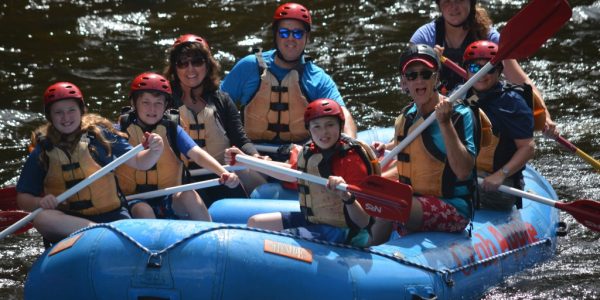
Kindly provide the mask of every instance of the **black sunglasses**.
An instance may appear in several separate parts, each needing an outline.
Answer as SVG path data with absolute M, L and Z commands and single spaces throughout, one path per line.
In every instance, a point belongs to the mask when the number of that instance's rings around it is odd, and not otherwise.
M 188 60 L 182 61 L 181 60 L 176 62 L 176 67 L 180 69 L 182 69 L 187 68 L 190 63 L 193 67 L 199 67 L 203 66 L 206 62 L 206 59 L 202 57 L 196 57 Z
M 292 30 L 285 28 L 280 28 L 278 31 L 279 37 L 283 39 L 287 39 L 290 35 L 290 32 L 294 38 L 299 40 L 300 38 L 301 40 L 305 33 L 305 31 L 301 29 L 298 29 Z
M 422 70 L 424 71 L 417 72 L 417 71 L 405 73 L 404 75 L 407 80 L 410 81 L 416 80 L 419 75 L 420 75 L 422 79 L 427 80 L 428 80 L 436 73 L 430 70 Z
M 470 73 L 474 74 L 478 72 L 482 69 L 484 65 L 482 65 L 475 63 L 471 63 L 467 65 L 467 69 Z M 494 67 L 488 71 L 488 74 L 492 74 L 496 72 L 497 68 L 498 67 Z

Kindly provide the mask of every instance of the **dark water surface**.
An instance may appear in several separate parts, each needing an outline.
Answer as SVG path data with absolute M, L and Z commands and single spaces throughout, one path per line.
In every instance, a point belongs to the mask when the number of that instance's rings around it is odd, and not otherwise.
M 70 81 L 81 87 L 90 110 L 115 120 L 119 109 L 127 104 L 126 96 L 130 80 L 143 71 L 162 71 L 166 50 L 181 33 L 196 33 L 206 38 L 224 70 L 229 70 L 236 61 L 256 46 L 271 47 L 270 18 L 278 4 L 273 1 L 115 1 L 5 0 L 0 4 L 0 185 L 14 184 L 27 154 L 26 150 L 31 130 L 43 122 L 41 98 L 45 87 L 56 81 Z M 399 54 L 415 29 L 436 15 L 434 1 L 313 1 L 306 5 L 312 10 L 315 26 L 308 52 L 336 81 L 361 130 L 376 126 L 390 126 L 407 100 L 399 91 L 397 63 Z M 520 63 L 543 92 L 547 103 L 564 136 L 594 157 L 600 158 L 600 104 L 598 96 L 600 87 L 600 1 L 573 1 L 573 18 L 531 58 Z M 570 233 L 559 241 L 559 252 L 555 259 L 512 277 L 486 295 L 485 299 L 600 299 L 599 235 L 581 226 L 566 213 L 563 218 L 571 227 Z M 536 158 L 531 162 L 552 184 L 562 199 L 600 199 L 600 175 L 578 157 L 562 149 L 553 141 L 537 136 Z M 0 299 L 19 299 L 23 297 L 23 286 L 28 269 L 42 251 L 40 236 L 32 230 L 27 234 L 0 240 Z M 500 27 L 528 1 L 484 1 L 496 23 Z

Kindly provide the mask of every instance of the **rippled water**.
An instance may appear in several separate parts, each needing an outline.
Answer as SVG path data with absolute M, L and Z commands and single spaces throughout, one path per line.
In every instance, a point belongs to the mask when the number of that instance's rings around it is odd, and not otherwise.
M 182 33 L 196 33 L 208 39 L 213 51 L 225 70 L 229 70 L 237 59 L 249 53 L 254 46 L 270 47 L 272 38 L 269 29 L 272 12 L 278 4 L 272 1 L 113 1 L 11 0 L 0 3 L 0 162 L 0 185 L 14 184 L 25 158 L 30 131 L 43 122 L 41 99 L 44 89 L 56 80 L 72 81 L 81 88 L 90 109 L 113 119 L 122 106 L 127 104 L 126 97 L 129 80 L 139 73 L 149 70 L 160 71 L 163 66 L 166 48 Z M 399 90 L 397 63 L 400 51 L 416 28 L 436 15 L 434 1 L 320 1 L 310 4 L 315 24 L 309 54 L 334 77 L 361 130 L 374 126 L 390 126 L 407 99 Z M 531 58 L 520 63 L 542 91 L 552 114 L 566 137 L 590 155 L 600 158 L 600 104 L 598 97 L 600 86 L 600 25 L 600 1 L 573 1 L 573 19 Z M 487 299 L 517 298 L 522 299 L 599 299 L 600 295 L 599 235 L 584 228 L 568 215 L 562 216 L 572 228 L 567 237 L 560 239 L 555 259 L 512 277 L 486 295 Z M 532 163 L 552 184 L 562 199 L 600 199 L 600 175 L 578 157 L 560 148 L 555 142 L 539 136 L 536 140 L 536 158 Z M 22 288 L 28 269 L 42 250 L 39 234 L 32 232 L 0 241 L 0 298 L 22 298 Z M 497 25 L 501 26 L 528 1 L 484 0 Z

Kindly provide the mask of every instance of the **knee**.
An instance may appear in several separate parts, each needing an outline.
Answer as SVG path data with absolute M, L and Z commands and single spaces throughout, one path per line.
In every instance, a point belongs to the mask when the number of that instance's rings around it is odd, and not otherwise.
M 136 204 L 131 207 L 131 213 L 133 218 L 153 218 L 155 217 L 154 212 L 150 206 L 150 205 L 147 204 L 142 202 Z

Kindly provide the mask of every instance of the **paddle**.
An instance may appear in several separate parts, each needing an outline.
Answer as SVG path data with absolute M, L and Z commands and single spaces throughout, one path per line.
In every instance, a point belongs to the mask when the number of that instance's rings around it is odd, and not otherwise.
M 576 154 L 592 165 L 596 170 L 600 171 L 600 162 L 584 152 L 562 136 L 559 135 L 553 138 L 559 143 L 565 147 L 571 152 Z
M 576 154 L 592 165 L 595 169 L 600 171 L 600 162 L 589 155 L 577 147 L 569 141 L 563 137 L 559 135 L 552 138 L 565 147 L 571 152 Z M 467 79 L 467 72 L 451 60 L 443 56 L 442 55 L 441 60 L 443 64 L 451 69 L 465 79 Z M 539 97 L 536 92 L 533 97 Z
M 378 176 L 369 176 L 357 186 L 348 184 L 339 184 L 336 189 L 353 193 L 363 208 L 369 215 L 397 221 L 404 222 L 408 219 L 410 212 L 410 208 L 412 201 L 412 188 L 408 185 L 397 182 Z M 236 155 L 235 162 L 245 165 L 258 171 L 267 171 L 301 179 L 325 186 L 327 185 L 328 180 L 321 177 L 288 168 L 246 155 Z
M 129 201 L 136 199 L 146 199 L 158 197 L 172 194 L 184 191 L 194 190 L 199 189 L 220 185 L 219 178 L 208 180 L 186 184 L 154 191 L 153 191 L 126 196 L 126 200 Z
M 190 170 L 190 175 L 193 176 L 199 176 L 211 174 L 214 174 L 214 172 L 204 168 L 200 169 Z M 245 167 L 239 166 L 235 166 L 223 165 L 223 166 L 226 170 L 230 172 L 242 170 L 246 169 Z
M 13 211 L 0 211 L 0 230 L 4 230 L 16 222 L 27 216 L 30 213 L 23 211 L 11 210 Z M 16 231 L 15 234 L 20 234 L 26 232 L 34 226 L 29 222 L 25 225 Z
M 589 200 L 577 200 L 565 203 L 557 201 L 534 194 L 530 193 L 514 188 L 502 185 L 497 189 L 500 191 L 512 195 L 520 197 L 527 198 L 536 202 L 551 206 L 569 213 L 580 223 L 594 231 L 600 232 L 600 202 Z M 483 178 L 478 178 L 478 182 L 481 186 L 483 182 Z
M 515 16 L 510 19 L 502 31 L 498 52 L 492 60 L 491 60 L 463 85 L 455 92 L 451 96 L 448 101 L 453 102 L 463 95 L 480 79 L 499 62 L 505 59 L 518 59 L 527 57 L 532 54 L 551 36 L 571 17 L 571 9 L 565 0 L 533 0 Z M 392 150 L 381 160 L 381 165 L 386 165 L 403 149 L 410 143 L 435 120 L 435 110 L 422 124 L 417 127 L 409 134 Z
M 96 180 L 100 178 L 120 165 L 136 155 L 144 149 L 144 144 L 140 144 L 135 147 L 102 168 L 95 172 L 87 178 L 81 181 L 57 197 L 58 203 L 62 202 L 74 195 L 82 189 Z M 31 221 L 44 209 L 42 208 L 38 208 L 32 212 L 26 217 L 20 220 L 4 230 L 0 234 L 0 239 L 2 239 Z
M 0 189 L 0 210 L 19 210 L 19 208 L 17 204 L 16 199 L 17 194 L 15 186 L 9 186 L 4 188 Z
M 255 144 L 255 148 L 260 152 L 273 153 L 279 154 L 285 156 L 289 155 L 292 147 L 293 147 L 293 144 L 285 144 L 277 146 L 271 145 L 265 145 Z

